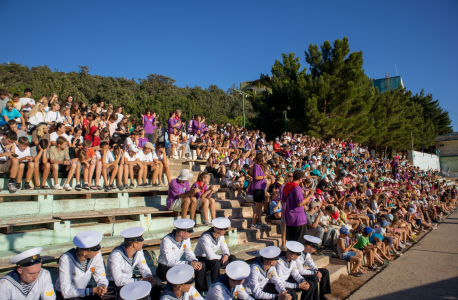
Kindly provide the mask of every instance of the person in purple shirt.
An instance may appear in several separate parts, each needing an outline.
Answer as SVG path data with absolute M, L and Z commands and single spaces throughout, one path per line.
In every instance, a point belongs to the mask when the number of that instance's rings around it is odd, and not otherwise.
M 168 135 L 170 139 L 170 136 L 173 132 L 173 128 L 181 125 L 181 120 L 177 120 L 175 117 L 175 112 L 170 112 L 168 122 Z
M 209 185 L 210 180 L 211 178 L 210 173 L 202 172 L 199 173 L 197 181 L 193 184 L 191 188 L 198 188 L 202 189 L 193 196 L 197 199 L 197 207 L 201 207 L 202 213 L 204 219 L 203 221 L 203 225 L 211 226 L 212 225 L 211 221 L 216 218 L 215 199 L 210 196 L 220 188 L 216 185 Z M 211 220 L 208 221 L 208 210 L 210 207 Z
M 142 121 L 143 127 L 145 131 L 145 136 L 148 140 L 150 142 L 153 144 L 155 143 L 154 135 L 154 131 L 156 128 L 156 122 L 157 124 L 156 117 L 156 113 L 152 112 L 150 108 L 149 108 L 147 109 L 146 109 L 145 113 L 142 117 Z
M 206 118 L 203 118 L 199 115 L 195 115 L 195 118 L 192 124 L 192 133 L 195 134 L 199 129 L 202 133 L 203 132 L 207 130 L 205 124 L 204 125 L 205 119 Z
M 283 189 L 283 198 L 286 203 L 286 207 L 281 212 L 285 214 L 286 232 L 286 240 L 291 241 L 297 241 L 304 244 L 305 242 L 303 236 L 307 234 L 307 219 L 305 213 L 309 200 L 313 194 L 313 190 L 308 192 L 305 199 L 301 188 L 299 185 L 304 175 L 300 169 L 293 172 L 293 181 L 286 183 Z
M 260 229 L 261 228 L 269 226 L 261 221 L 262 211 L 262 207 L 265 200 L 266 179 L 264 163 L 264 155 L 261 153 L 256 156 L 252 171 L 252 182 L 249 189 L 253 196 L 253 200 L 255 204 L 252 221 L 252 228 Z
M 182 212 L 181 213 L 182 220 L 186 218 L 189 210 L 191 220 L 194 219 L 197 206 L 197 200 L 195 195 L 203 189 L 200 187 L 195 187 L 190 189 L 189 183 L 189 179 L 193 177 L 193 174 L 187 169 L 182 169 L 178 177 L 170 182 L 168 191 L 167 204 L 167 208 L 172 211 Z M 197 223 L 194 227 L 198 227 Z

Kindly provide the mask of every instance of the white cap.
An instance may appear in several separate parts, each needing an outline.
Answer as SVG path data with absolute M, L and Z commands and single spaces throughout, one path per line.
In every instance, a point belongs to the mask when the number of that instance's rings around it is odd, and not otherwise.
M 195 221 L 190 219 L 177 219 L 179 220 L 175 220 L 173 224 L 177 229 L 186 229 L 193 228 L 195 224 Z
M 275 246 L 267 246 L 269 247 L 262 248 L 259 252 L 259 254 L 263 257 L 268 259 L 270 258 L 274 258 L 280 255 L 281 251 L 279 247 Z
M 120 297 L 124 300 L 136 300 L 144 298 L 149 295 L 152 287 L 151 285 L 152 284 L 147 281 L 137 281 L 130 283 L 122 287 L 120 291 Z
M 145 231 L 143 227 L 133 227 L 131 228 L 123 230 L 120 234 L 121 236 L 122 237 L 126 239 L 131 239 L 139 237 L 143 237 L 142 236 L 144 232 Z
M 309 235 L 305 235 L 303 236 L 306 241 L 310 243 L 319 245 L 322 241 L 320 238 L 313 236 Z
M 96 246 L 99 245 L 102 239 L 102 233 L 101 233 L 97 231 L 85 231 L 76 235 L 73 240 L 74 245 L 79 248 L 91 248 Z
M 226 273 L 230 279 L 235 280 L 242 280 L 247 278 L 250 274 L 250 267 L 246 262 L 242 261 L 233 261 L 226 266 Z
M 166 275 L 167 281 L 172 284 L 183 284 L 189 281 L 193 277 L 194 273 L 194 269 L 191 265 L 187 265 L 181 264 L 183 265 L 178 265 L 173 267 L 169 269 Z
M 187 169 L 182 169 L 180 172 L 180 173 L 177 178 L 179 180 L 186 181 L 193 177 L 193 174 Z
M 211 221 L 214 227 L 219 228 L 217 229 L 222 229 L 230 227 L 231 223 L 232 222 L 228 219 L 223 217 L 220 217 L 216 218 Z
M 219 154 L 220 152 L 218 150 L 214 149 L 212 151 L 212 155 L 214 153 Z
M 304 248 L 304 245 L 296 241 L 287 241 L 285 245 L 287 249 L 291 251 L 296 253 L 303 252 Z
M 36 248 L 30 249 L 19 254 L 12 258 L 9 262 L 9 264 L 15 264 L 19 266 L 21 265 L 28 266 L 36 264 L 41 262 L 41 258 L 40 255 L 43 249 L 42 247 L 38 247 Z
M 132 151 L 136 153 L 140 151 L 138 147 L 136 145 L 132 144 L 129 146 L 129 147 L 128 151 Z

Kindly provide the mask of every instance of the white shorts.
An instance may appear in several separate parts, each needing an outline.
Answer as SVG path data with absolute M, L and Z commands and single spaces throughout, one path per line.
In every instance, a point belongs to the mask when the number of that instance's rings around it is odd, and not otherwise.
M 183 211 L 182 210 L 182 198 L 178 198 L 177 200 L 173 201 L 169 209 L 169 210 L 179 212 Z M 200 207 L 200 205 L 201 199 L 197 199 L 197 202 L 196 209 L 199 209 Z

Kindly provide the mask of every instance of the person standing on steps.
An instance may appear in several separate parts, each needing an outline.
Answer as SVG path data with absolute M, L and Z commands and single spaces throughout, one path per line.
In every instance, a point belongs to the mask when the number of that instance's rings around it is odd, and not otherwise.
M 252 170 L 252 182 L 249 188 L 248 194 L 252 193 L 253 197 L 254 204 L 253 218 L 251 227 L 258 229 L 268 227 L 268 225 L 262 222 L 261 218 L 262 216 L 262 209 L 265 198 L 266 180 L 267 176 L 265 174 L 266 169 L 264 165 L 264 156 L 261 152 L 256 156 Z
M 244 284 L 245 290 L 257 300 L 266 299 L 291 300 L 297 300 L 297 295 L 295 290 L 286 289 L 283 282 L 278 275 L 276 268 L 281 251 L 279 247 L 273 246 L 269 246 L 261 249 L 259 252 L 260 257 L 250 266 L 250 274 Z
M 21 253 L 17 255 L 8 262 L 12 265 L 16 265 L 16 269 L 10 272 L 1 278 L 0 279 L 0 299 L 5 300 L 25 300 L 30 299 L 34 300 L 38 299 L 47 300 L 55 300 L 56 298 L 49 271 L 42 268 L 42 261 L 40 255 L 43 249 L 40 246 Z
M 160 245 L 160 254 L 158 260 L 158 267 L 156 271 L 157 276 L 164 282 L 167 278 L 167 273 L 172 267 L 180 265 L 189 264 L 194 268 L 195 278 L 195 288 L 201 293 L 204 291 L 208 290 L 206 278 L 206 266 L 198 260 L 192 249 L 190 238 L 191 234 L 194 232 L 193 228 L 195 224 L 194 220 L 186 219 L 178 219 L 180 220 L 175 220 L 173 225 L 177 228 L 163 238 Z M 180 260 L 184 252 L 187 260 L 185 261 Z
M 303 244 L 295 241 L 287 241 L 286 246 L 287 250 L 281 253 L 276 268 L 278 275 L 283 282 L 286 288 L 294 289 L 297 292 L 303 291 L 302 292 L 300 300 L 316 300 L 314 295 L 318 295 L 317 287 L 312 280 L 306 279 L 301 276 L 299 272 L 297 262 L 297 258 L 301 255 L 304 248 Z
M 205 265 L 207 270 L 210 270 L 212 283 L 220 276 L 220 269 L 226 267 L 231 262 L 236 260 L 235 256 L 230 254 L 229 249 L 226 243 L 224 236 L 231 224 L 230 220 L 223 217 L 212 219 L 213 228 L 211 228 L 202 234 L 198 241 L 195 251 L 197 259 Z M 216 253 L 220 248 L 222 255 L 216 254 Z
M 327 300 L 325 294 L 331 294 L 331 285 L 329 275 L 329 271 L 324 268 L 317 268 L 312 259 L 311 254 L 315 252 L 319 247 L 320 243 L 322 242 L 320 238 L 309 235 L 304 235 L 305 245 L 302 254 L 297 258 L 296 263 L 300 273 L 306 280 L 314 282 L 316 289 L 316 295 L 314 299 Z M 319 298 L 318 295 L 318 285 L 319 287 Z M 306 269 L 307 266 L 310 269 Z
M 110 287 L 116 288 L 118 296 L 122 287 L 130 283 L 137 281 L 145 281 L 151 283 L 151 299 L 159 299 L 159 296 L 161 289 L 156 283 L 151 271 L 146 262 L 142 249 L 144 240 L 143 236 L 144 228 L 140 227 L 134 227 L 122 231 L 120 235 L 124 238 L 124 242 L 119 246 L 113 249 L 107 261 L 107 277 Z M 138 268 L 143 278 L 134 278 L 133 272 L 134 268 Z
M 242 261 L 235 261 L 228 264 L 226 268 L 226 274 L 222 275 L 213 283 L 208 292 L 205 299 L 208 300 L 229 300 L 233 299 L 250 300 L 254 300 L 247 292 L 244 287 L 243 284 L 245 280 L 250 274 L 250 266 L 246 262 Z

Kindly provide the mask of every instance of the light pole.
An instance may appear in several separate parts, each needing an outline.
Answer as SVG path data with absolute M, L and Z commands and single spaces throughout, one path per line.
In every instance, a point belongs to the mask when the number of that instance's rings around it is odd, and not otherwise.
M 243 126 L 245 129 L 245 100 L 244 100 L 245 98 L 243 93 L 245 93 L 239 90 L 235 89 L 233 90 L 240 92 L 240 95 L 242 95 L 242 99 L 243 111 Z M 247 97 L 248 97 L 248 95 L 244 95 Z
M 289 105 L 286 110 L 284 112 L 284 118 L 285 128 L 285 132 L 287 132 L 287 110 L 291 110 L 290 109 Z

